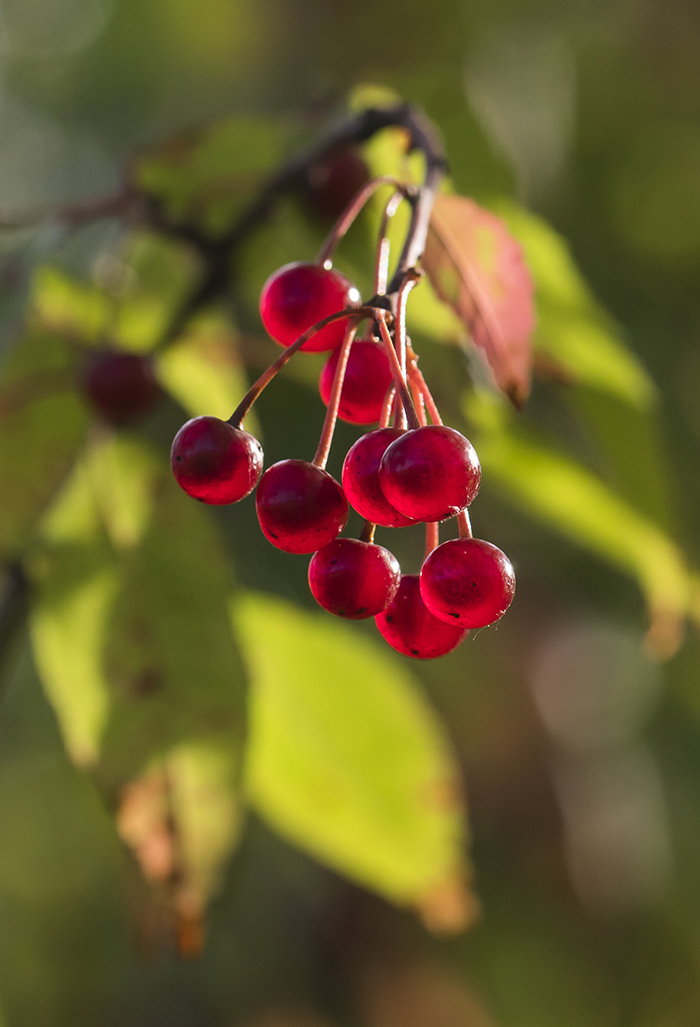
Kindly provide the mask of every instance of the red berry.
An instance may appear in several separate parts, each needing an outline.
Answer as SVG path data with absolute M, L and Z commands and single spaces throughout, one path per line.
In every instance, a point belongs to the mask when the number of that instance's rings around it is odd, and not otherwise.
M 334 149 L 324 157 L 312 165 L 307 175 L 306 192 L 307 201 L 315 213 L 328 220 L 336 220 L 354 197 L 368 182 L 370 177 L 366 163 L 355 149 L 349 146 Z
M 263 449 L 255 437 L 213 416 L 200 416 L 187 422 L 176 435 L 171 448 L 171 465 L 178 484 L 191 496 L 209 504 L 222 505 L 236 502 L 248 495 L 256 485 L 262 472 L 263 462 Z
M 350 352 L 343 384 L 338 414 L 341 420 L 354 424 L 370 424 L 379 420 L 387 392 L 393 381 L 393 374 L 384 346 L 371 339 L 361 339 L 353 342 Z M 340 353 L 337 349 L 330 357 L 322 370 L 319 381 L 319 390 L 323 402 L 328 405 Z
M 430 612 L 444 623 L 469 628 L 480 628 L 491 624 L 500 618 L 511 604 L 515 590 L 515 575 L 511 563 L 502 551 L 484 540 L 463 538 L 445 542 L 430 553 L 423 565 L 420 577 L 420 589 L 423 600 Z
M 442 425 L 429 425 L 405 433 L 388 447 L 381 461 L 379 472 L 379 483 L 384 494 L 391 505 L 401 513 L 417 521 L 436 522 L 454 516 L 470 504 L 478 492 L 481 474 L 478 458 L 470 442 L 456 430 Z
M 370 432 L 361 437 L 350 449 L 345 459 L 342 474 L 343 486 L 349 502 L 358 513 L 366 519 L 382 526 L 393 527 L 406 526 L 417 522 L 395 510 L 383 493 L 379 483 L 379 469 L 382 458 L 388 446 L 405 433 L 402 429 L 389 427 Z
M 397 592 L 389 606 L 375 618 L 377 628 L 392 648 L 407 656 L 419 659 L 432 659 L 445 655 L 459 646 L 469 632 L 458 625 L 443 623 L 428 610 L 421 596 L 418 575 L 403 575 Z
M 346 525 L 348 514 L 348 504 L 340 484 L 325 470 L 302 460 L 288 459 L 272 465 L 262 477 L 256 496 L 256 505 L 259 522 L 265 537 L 278 548 L 291 553 L 312 553 L 331 542 Z
M 353 285 L 337 271 L 312 264 L 298 262 L 286 265 L 274 272 L 264 284 L 260 299 L 260 314 L 264 327 L 274 340 L 286 348 L 309 328 L 324 318 L 358 302 L 359 294 Z M 347 325 L 345 318 L 326 326 L 304 344 L 302 349 L 307 352 L 316 352 L 334 349 L 343 341 Z
M 398 588 L 400 579 L 400 568 L 397 560 L 388 550 L 375 544 L 344 538 L 336 539 L 314 554 L 309 564 L 309 583 L 311 591 L 318 603 L 330 613 L 352 619 L 365 619 L 380 613 L 392 600 Z
M 84 389 L 91 403 L 104 420 L 115 425 L 126 424 L 144 415 L 154 406 L 159 394 L 159 388 L 150 358 L 139 354 L 113 350 L 100 350 L 89 363 L 83 374 Z

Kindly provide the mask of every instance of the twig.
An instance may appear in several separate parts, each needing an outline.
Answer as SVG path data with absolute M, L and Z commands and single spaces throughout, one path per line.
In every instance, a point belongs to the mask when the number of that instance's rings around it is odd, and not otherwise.
M 16 214 L 0 214 L 0 230 L 12 231 L 36 227 L 52 222 L 63 223 L 75 227 L 98 220 L 116 217 L 122 217 L 137 212 L 142 202 L 140 197 L 129 188 L 124 188 L 119 193 L 74 204 L 45 207 Z
M 164 334 L 161 345 L 166 345 L 180 334 L 190 317 L 205 304 L 226 292 L 232 272 L 231 262 L 241 245 L 252 231 L 267 220 L 279 198 L 304 181 L 308 168 L 338 146 L 366 141 L 379 131 L 389 127 L 401 127 L 407 130 L 412 148 L 421 150 L 426 156 L 426 182 L 412 193 L 413 213 L 405 244 L 385 299 L 380 305 L 392 308 L 407 270 L 416 264 L 423 252 L 435 193 L 448 168 L 441 142 L 432 124 L 414 107 L 404 104 L 391 108 L 370 108 L 333 124 L 318 140 L 295 155 L 264 185 L 255 201 L 247 207 L 229 231 L 219 239 L 211 239 L 192 224 L 171 224 L 164 216 L 158 201 L 151 199 L 148 218 L 154 227 L 194 245 L 205 260 L 204 274 L 192 294 L 184 302 Z M 379 296 L 369 301 L 372 306 Z

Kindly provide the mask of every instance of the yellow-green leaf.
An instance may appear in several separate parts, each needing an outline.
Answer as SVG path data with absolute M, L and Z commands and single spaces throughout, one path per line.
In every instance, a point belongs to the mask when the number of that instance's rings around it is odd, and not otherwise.
M 119 782 L 136 773 L 154 754 L 177 742 L 214 729 L 240 735 L 243 725 L 243 674 L 226 609 L 230 585 L 225 554 L 207 512 L 177 489 L 167 463 L 141 442 L 121 434 L 96 441 L 86 464 L 82 464 L 46 519 L 43 544 L 30 564 L 38 589 L 31 619 L 37 662 L 59 716 L 69 749 L 80 762 L 93 761 L 106 781 Z M 75 652 L 91 654 L 82 676 L 103 709 L 90 737 L 76 736 L 76 725 L 81 723 L 83 701 L 74 691 Z
M 226 420 L 238 404 L 246 389 L 245 377 L 237 353 L 235 336 L 231 327 L 220 317 L 209 315 L 200 319 L 184 337 L 159 355 L 157 364 L 159 380 L 193 417 L 208 414 Z
M 220 868 L 235 839 L 239 816 L 238 781 L 244 722 L 244 674 L 230 620 L 231 583 L 225 553 L 207 512 L 178 489 L 166 461 L 138 439 L 106 434 L 96 439 L 45 518 L 40 541 L 27 565 L 34 583 L 30 623 L 37 667 L 73 761 L 88 767 L 118 811 L 120 831 L 133 848 L 148 878 L 155 882 L 171 881 L 178 914 L 184 916 L 188 900 L 194 920 L 217 882 Z M 151 856 L 162 870 L 168 863 L 168 845 L 178 862 L 160 876 L 149 871 Z M 163 823 L 174 837 L 162 835 Z
M 535 282 L 538 323 L 533 340 L 541 368 L 547 371 L 547 357 L 555 375 L 608 392 L 641 409 L 648 409 L 655 401 L 655 388 L 648 374 L 624 340 L 622 331 L 598 304 L 580 273 L 564 240 L 542 219 L 509 201 L 500 201 L 493 206 L 522 245 Z
M 485 481 L 498 488 L 521 509 L 587 548 L 635 579 L 645 597 L 652 617 L 669 625 L 669 646 L 674 625 L 683 621 L 688 611 L 690 584 L 685 560 L 677 544 L 655 524 L 618 495 L 591 471 L 568 456 L 509 428 L 502 411 L 495 409 L 496 400 L 477 399 L 470 402 L 467 414 L 484 429 L 476 441 Z
M 76 392 L 76 359 L 74 349 L 58 336 L 33 328 L 18 344 L 3 367 L 0 383 L 0 552 L 4 558 L 15 558 L 30 538 L 37 520 L 73 463 L 86 436 L 89 418 L 88 410 Z
M 256 597 L 240 605 L 237 621 L 251 672 L 250 738 L 246 773 L 247 791 L 256 810 L 289 839 L 351 878 L 401 904 L 418 904 L 445 882 L 454 880 L 463 859 L 465 826 L 456 766 L 448 741 L 406 667 L 355 630 L 324 615 L 311 615 L 276 599 Z

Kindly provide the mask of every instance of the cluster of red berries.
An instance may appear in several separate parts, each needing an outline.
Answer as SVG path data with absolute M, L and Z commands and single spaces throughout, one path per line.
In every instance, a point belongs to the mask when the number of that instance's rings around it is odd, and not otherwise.
M 457 431 L 423 415 L 414 427 L 405 428 L 398 396 L 406 397 L 406 381 L 382 319 L 381 343 L 371 335 L 354 340 L 354 331 L 363 318 L 372 320 L 351 283 L 326 263 L 318 264 L 291 263 L 275 272 L 263 287 L 260 302 L 261 321 L 272 338 L 288 349 L 256 384 L 228 422 L 207 415 L 189 420 L 175 436 L 170 457 L 176 480 L 188 494 L 208 504 L 233 504 L 257 488 L 256 507 L 261 530 L 274 546 L 289 553 L 310 554 L 309 583 L 314 597 L 326 611 L 351 619 L 375 618 L 379 631 L 395 650 L 415 658 L 435 658 L 457 647 L 470 629 L 486 626 L 500 618 L 512 601 L 516 579 L 507 557 L 492 544 L 471 537 L 466 510 L 479 490 L 481 472 L 476 452 L 468 440 Z M 361 437 L 345 456 L 341 485 L 325 469 L 329 436 L 312 463 L 297 459 L 282 460 L 263 472 L 263 451 L 258 441 L 240 426 L 253 400 L 287 358 L 296 350 L 332 352 L 320 376 L 319 388 L 333 426 L 336 416 L 355 424 L 380 426 Z M 401 575 L 399 563 L 388 550 L 372 541 L 375 525 L 398 527 L 422 522 L 434 524 L 459 515 L 463 537 L 435 546 L 426 558 L 419 575 Z M 368 521 L 361 540 L 338 537 L 347 523 L 349 504 Z

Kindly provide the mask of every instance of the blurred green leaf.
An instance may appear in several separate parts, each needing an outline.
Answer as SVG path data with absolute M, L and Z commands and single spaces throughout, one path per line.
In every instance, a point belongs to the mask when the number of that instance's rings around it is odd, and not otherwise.
M 485 477 L 523 510 L 600 556 L 637 580 L 647 602 L 653 626 L 655 621 L 665 637 L 657 639 L 660 650 L 667 643 L 669 650 L 679 642 L 679 626 L 688 612 L 690 581 L 684 558 L 676 543 L 658 527 L 619 496 L 589 470 L 567 455 L 529 437 L 509 422 L 508 413 L 496 397 L 476 393 L 467 403 L 466 416 L 481 429 L 476 442 Z
M 32 297 L 32 317 L 42 326 L 63 335 L 80 345 L 92 346 L 108 341 L 129 350 L 144 352 L 151 350 L 163 336 L 173 315 L 183 300 L 195 273 L 194 259 L 186 247 L 147 231 L 140 231 L 131 235 L 120 253 L 105 255 L 97 261 L 92 282 L 79 280 L 54 267 L 43 267 L 36 273 Z
M 157 359 L 158 376 L 161 382 L 180 403 L 192 417 L 207 414 L 226 420 L 230 416 L 246 390 L 246 380 L 238 357 L 235 334 L 230 324 L 215 315 L 207 315 L 193 324 L 185 336 L 162 352 Z
M 566 243 L 544 220 L 509 201 L 500 200 L 492 205 L 524 247 L 527 263 L 535 281 L 538 322 L 533 341 L 541 372 L 564 380 L 587 385 L 610 393 L 640 409 L 649 410 L 655 403 L 655 388 L 645 369 L 624 341 L 619 328 L 598 304 L 576 266 Z
M 3 498 L 0 507 L 0 551 L 5 559 L 16 557 L 31 535 L 39 516 L 70 469 L 85 438 L 89 419 L 88 410 L 75 391 L 77 364 L 75 351 L 70 344 L 53 334 L 34 327 L 28 331 L 11 353 L 0 373 L 0 488 Z
M 37 665 L 72 759 L 90 768 L 110 799 L 134 804 L 134 796 L 152 796 L 148 786 L 154 768 L 167 774 L 168 817 L 174 819 L 178 860 L 187 862 L 180 874 L 177 895 L 190 888 L 200 895 L 231 845 L 239 813 L 235 781 L 240 766 L 244 711 L 244 676 L 229 618 L 230 576 L 225 554 L 208 513 L 178 490 L 166 462 L 143 443 L 127 436 L 105 436 L 94 443 L 45 519 L 41 542 L 28 565 L 36 588 L 30 621 Z M 139 843 L 149 853 L 157 842 L 157 827 Z
M 258 597 L 242 603 L 236 620 L 251 669 L 251 733 L 246 766 L 247 791 L 256 809 L 282 833 L 333 867 L 400 904 L 421 904 L 460 873 L 465 828 L 456 765 L 448 743 L 408 671 L 356 631 L 327 617 L 310 615 L 275 599 Z
M 213 235 L 219 235 L 230 226 L 245 203 L 249 201 L 265 175 L 279 163 L 293 134 L 289 126 L 270 119 L 243 117 L 234 117 L 205 128 L 171 137 L 157 147 L 142 153 L 131 170 L 135 186 L 156 199 L 172 222 L 192 222 Z

